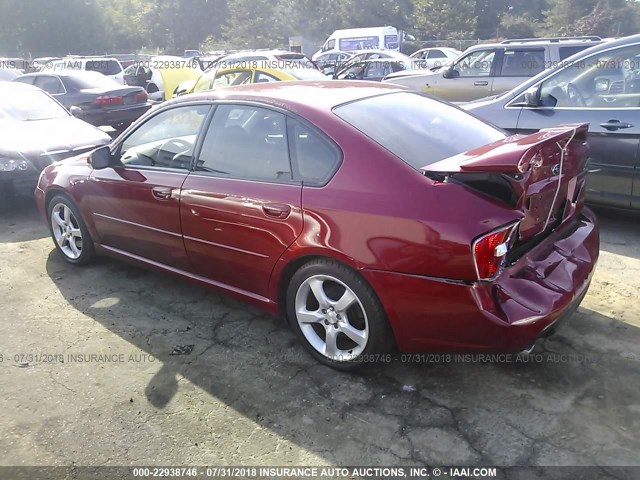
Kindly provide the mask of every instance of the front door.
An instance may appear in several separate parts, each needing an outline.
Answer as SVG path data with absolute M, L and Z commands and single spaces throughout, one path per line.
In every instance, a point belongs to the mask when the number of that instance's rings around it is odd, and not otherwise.
M 92 221 L 98 233 L 100 244 L 108 249 L 131 254 L 182 270 L 191 270 L 185 251 L 180 224 L 180 195 L 182 186 L 190 171 L 194 147 L 201 128 L 210 109 L 209 105 L 189 105 L 163 110 L 142 124 L 111 150 L 121 160 L 122 166 L 93 171 L 89 179 L 90 202 L 93 215 Z

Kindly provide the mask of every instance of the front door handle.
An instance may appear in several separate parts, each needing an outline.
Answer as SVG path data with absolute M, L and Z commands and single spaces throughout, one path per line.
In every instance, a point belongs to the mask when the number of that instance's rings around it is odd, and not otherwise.
M 291 207 L 289 205 L 281 204 L 266 204 L 262 206 L 262 208 L 265 214 L 270 217 L 278 219 L 284 219 L 288 217 L 291 211 Z
M 614 131 L 619 129 L 623 129 L 630 128 L 634 126 L 633 124 L 620 122 L 619 120 L 610 120 L 608 121 L 600 124 L 600 127 L 604 128 L 610 131 Z
M 475 81 L 474 84 L 474 86 L 488 86 L 488 81 Z
M 172 192 L 171 188 L 167 187 L 154 187 L 152 190 L 153 197 L 159 200 L 167 200 L 171 198 Z

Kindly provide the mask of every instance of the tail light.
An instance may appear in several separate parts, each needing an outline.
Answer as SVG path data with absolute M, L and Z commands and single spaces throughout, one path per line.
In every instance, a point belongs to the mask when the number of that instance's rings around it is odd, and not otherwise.
M 138 93 L 134 96 L 134 100 L 136 103 L 139 102 L 146 102 L 148 98 L 148 95 L 146 91 L 141 91 L 143 92 Z
M 121 96 L 117 96 L 104 95 L 96 97 L 93 101 L 93 104 L 100 106 L 106 106 L 122 104 L 124 103 L 124 98 Z
M 489 281 L 495 279 L 501 271 L 504 266 L 507 254 L 509 250 L 512 234 L 518 224 L 512 224 L 505 227 L 495 230 L 480 237 L 473 242 L 472 248 L 476 271 L 479 280 Z

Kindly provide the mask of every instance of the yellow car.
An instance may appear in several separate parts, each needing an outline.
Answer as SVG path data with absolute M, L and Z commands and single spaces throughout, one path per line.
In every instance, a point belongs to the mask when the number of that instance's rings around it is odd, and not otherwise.
M 262 68 L 258 67 L 254 68 L 241 68 L 237 66 L 232 66 L 224 68 L 213 69 L 202 74 L 196 82 L 191 81 L 183 82 L 176 90 L 174 96 L 178 96 L 190 93 L 194 93 L 212 90 L 225 87 L 247 84 L 281 81 L 310 80 L 326 80 L 329 78 L 319 71 L 312 68 L 296 68 L 284 69 Z

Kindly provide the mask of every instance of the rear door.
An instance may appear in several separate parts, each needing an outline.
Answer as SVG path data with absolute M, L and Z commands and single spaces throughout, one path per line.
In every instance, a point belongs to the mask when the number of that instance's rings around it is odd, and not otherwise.
M 285 114 L 276 111 L 251 105 L 222 104 L 218 106 L 207 132 L 194 170 L 183 185 L 181 217 L 185 245 L 190 260 L 199 274 L 235 288 L 261 296 L 266 296 L 271 273 L 276 262 L 302 231 L 301 182 L 294 181 L 287 140 Z
M 194 149 L 200 130 L 211 107 L 201 104 L 180 106 L 164 110 L 149 118 L 113 148 L 113 154 L 120 158 L 123 166 L 93 171 L 89 179 L 90 201 L 93 221 L 101 243 L 106 248 L 131 254 L 182 270 L 191 270 L 182 239 L 180 219 L 180 190 L 189 173 Z
M 587 199 L 599 204 L 627 208 L 631 207 L 634 178 L 638 168 L 638 150 L 640 146 L 640 80 L 640 67 L 634 59 L 640 52 L 640 44 L 610 50 L 595 54 L 578 62 L 573 66 L 562 70 L 548 77 L 541 84 L 542 108 L 523 108 L 518 121 L 517 130 L 524 133 L 551 126 L 568 123 L 589 122 L 589 138 Z

